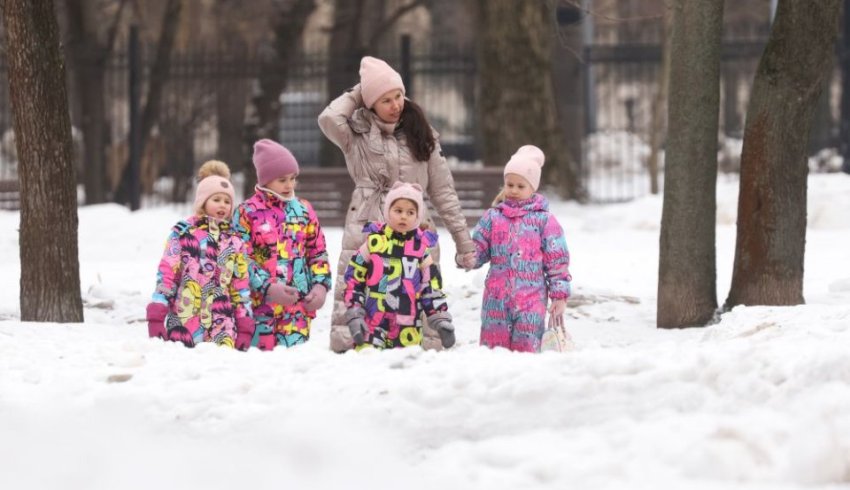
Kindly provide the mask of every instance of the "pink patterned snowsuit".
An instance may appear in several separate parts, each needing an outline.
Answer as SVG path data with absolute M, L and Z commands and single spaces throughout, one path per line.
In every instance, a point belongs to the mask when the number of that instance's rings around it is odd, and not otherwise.
M 164 321 L 167 339 L 181 342 L 190 347 L 202 342 L 212 342 L 233 347 L 236 337 L 235 323 L 243 318 L 251 318 L 251 305 L 246 255 L 243 242 L 231 229 L 228 222 L 220 222 L 208 217 L 193 216 L 174 225 L 168 238 L 163 256 L 159 264 L 153 302 L 165 305 L 169 311 Z
M 490 261 L 490 267 L 485 284 L 482 312 L 482 325 L 480 343 L 489 347 L 503 347 L 514 351 L 539 352 L 544 329 L 548 295 L 552 300 L 568 298 L 570 293 L 569 254 L 562 229 L 556 218 L 548 209 L 548 201 L 540 194 L 533 194 L 529 199 L 522 201 L 507 200 L 488 210 L 480 220 L 473 231 L 473 239 L 476 249 L 476 268 Z

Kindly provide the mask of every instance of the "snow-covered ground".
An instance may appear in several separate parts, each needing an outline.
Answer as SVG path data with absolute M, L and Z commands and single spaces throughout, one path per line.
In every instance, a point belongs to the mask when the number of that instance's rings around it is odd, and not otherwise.
M 113 205 L 80 208 L 80 259 L 86 322 L 82 325 L 36 324 L 19 322 L 18 213 L 0 212 L 0 248 L 4 294 L 0 298 L 0 478 L 3 489 L 297 488 L 620 489 L 850 489 L 850 175 L 811 175 L 804 306 L 737 308 L 712 327 L 669 332 L 654 328 L 661 197 L 647 197 L 627 204 L 596 206 L 556 203 L 552 206 L 565 228 L 573 262 L 574 294 L 566 323 L 578 346 L 571 354 L 523 355 L 477 347 L 483 271 L 465 273 L 445 266 L 444 273 L 460 345 L 441 354 L 413 349 L 335 355 L 328 351 L 329 307 L 321 311 L 310 343 L 296 349 L 243 353 L 205 345 L 192 350 L 148 338 L 142 312 L 154 285 L 155 270 L 168 229 L 187 209 L 164 208 L 134 213 Z M 718 186 L 717 258 L 719 302 L 724 301 L 730 282 L 734 247 L 737 183 L 723 176 Z M 338 254 L 342 230 L 329 227 L 326 231 L 332 259 Z M 449 238 L 442 237 L 444 248 L 454 251 Z

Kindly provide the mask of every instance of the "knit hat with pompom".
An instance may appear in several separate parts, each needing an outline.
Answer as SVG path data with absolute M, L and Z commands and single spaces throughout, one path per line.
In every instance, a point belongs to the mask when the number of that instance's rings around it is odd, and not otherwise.
M 213 195 L 219 193 L 224 193 L 230 197 L 231 203 L 235 203 L 235 195 L 233 187 L 229 181 L 230 173 L 229 167 L 224 162 L 216 160 L 209 160 L 202 165 L 198 171 L 198 182 L 193 207 L 193 209 L 197 215 L 204 215 L 204 206 L 207 200 Z

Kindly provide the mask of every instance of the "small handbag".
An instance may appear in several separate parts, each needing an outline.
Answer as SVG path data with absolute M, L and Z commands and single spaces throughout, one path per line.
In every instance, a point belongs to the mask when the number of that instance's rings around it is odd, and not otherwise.
M 570 335 L 566 330 L 564 326 L 564 322 L 562 314 L 557 316 L 550 316 L 547 326 L 543 334 L 541 342 L 541 352 L 565 352 L 574 349 L 574 343 Z

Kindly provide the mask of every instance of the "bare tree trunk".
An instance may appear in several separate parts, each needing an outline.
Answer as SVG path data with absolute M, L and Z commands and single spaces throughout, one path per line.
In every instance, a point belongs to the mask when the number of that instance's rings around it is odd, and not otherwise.
M 713 318 L 717 308 L 715 235 L 716 215 L 717 141 L 719 121 L 719 78 L 723 0 L 707 0 L 699 2 L 675 0 L 673 6 L 671 65 L 668 110 L 668 143 L 665 161 L 665 174 L 660 246 L 657 315 L 657 327 L 674 328 L 703 325 Z
M 482 158 L 487 165 L 502 165 L 516 149 L 525 144 L 535 144 L 545 152 L 547 161 L 543 169 L 543 181 L 555 187 L 562 197 L 580 199 L 584 197 L 574 162 L 570 157 L 560 130 L 554 100 L 551 63 L 553 27 L 548 8 L 544 2 L 516 2 L 512 0 L 478 0 L 479 88 L 480 97 L 478 122 L 482 138 Z
M 295 0 L 288 8 L 279 10 L 272 22 L 275 35 L 273 54 L 269 60 L 263 64 L 258 82 L 258 89 L 253 95 L 250 106 L 251 116 L 244 126 L 244 138 L 246 149 L 246 158 L 250 159 L 252 145 L 257 140 L 267 138 L 277 141 L 279 136 L 281 110 L 280 95 L 286 89 L 293 60 L 302 44 L 301 40 L 307 19 L 316 8 L 316 0 Z M 250 196 L 256 183 L 256 172 L 245 171 L 243 189 L 246 196 Z M 246 164 L 245 168 L 250 169 L 252 165 Z
M 106 202 L 107 184 L 105 180 L 105 151 L 106 120 L 104 103 L 106 62 L 112 51 L 112 46 L 117 28 L 126 1 L 122 0 L 109 30 L 105 45 L 98 41 L 96 5 L 92 0 L 66 0 L 66 7 L 68 34 L 67 50 L 70 70 L 74 81 L 73 85 L 79 105 L 80 127 L 83 134 L 84 148 L 84 182 L 86 205 Z
M 651 194 L 659 194 L 660 149 L 665 135 L 665 115 L 666 103 L 668 99 L 670 72 L 672 15 L 671 8 L 664 4 L 664 10 L 662 22 L 662 59 L 659 71 L 658 88 L 653 102 L 651 120 L 650 143 L 650 153 L 647 164 L 650 180 Z
M 731 288 L 724 307 L 730 308 L 736 305 L 790 305 L 803 303 L 803 285 L 807 200 L 807 143 L 816 105 L 832 66 L 833 46 L 837 34 L 840 0 L 823 0 L 815 3 L 802 0 L 780 0 L 771 34 L 759 64 L 748 108 L 742 155 L 735 258 Z
M 20 258 L 21 262 L 20 301 L 22 321 L 83 322 L 83 313 L 80 286 L 77 230 L 78 224 L 75 177 L 64 63 L 61 57 L 58 29 L 52 0 L 6 0 L 4 4 L 5 52 L 9 65 L 9 85 L 19 163 L 19 178 L 21 190 Z
M 156 55 L 148 77 L 148 91 L 140 122 L 140 132 L 141 138 L 139 151 L 141 155 L 145 155 L 145 148 L 150 138 L 150 133 L 159 118 L 163 90 L 169 78 L 172 53 L 182 7 L 182 0 L 168 0 L 163 14 Z M 130 190 L 132 184 L 131 166 L 128 161 L 123 173 L 120 186 L 116 194 L 116 202 L 123 203 L 129 200 Z

